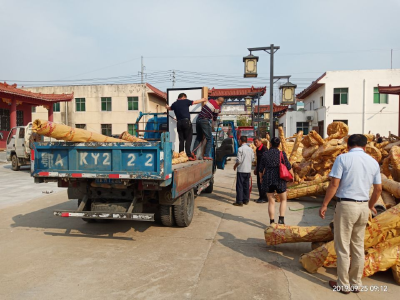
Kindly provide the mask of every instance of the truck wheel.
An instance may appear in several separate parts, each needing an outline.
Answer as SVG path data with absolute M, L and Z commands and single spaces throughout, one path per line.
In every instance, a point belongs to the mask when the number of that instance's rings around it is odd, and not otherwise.
M 17 171 L 21 170 L 20 169 L 20 167 L 18 163 L 18 159 L 15 153 L 14 155 L 13 153 L 12 158 L 12 170 Z
M 179 227 L 188 227 L 190 224 L 193 218 L 194 212 L 194 193 L 192 188 L 191 190 L 187 192 L 180 197 L 180 204 L 174 206 L 174 214 L 176 222 Z
M 204 190 L 205 193 L 212 193 L 213 191 L 213 186 L 214 180 L 212 179 L 211 178 L 209 186 L 205 189 Z
M 84 207 L 84 211 L 90 211 L 91 209 L 91 200 L 88 199 L 87 203 L 86 201 L 86 206 Z M 96 219 L 84 218 L 82 218 L 82 220 L 88 223 L 95 223 L 96 221 Z M 82 199 L 78 199 L 78 208 L 80 204 L 81 203 Z
M 173 212 L 173 208 L 172 205 L 161 205 L 161 203 L 159 208 L 160 214 L 161 224 L 167 227 L 171 227 L 175 225 L 175 221 Z

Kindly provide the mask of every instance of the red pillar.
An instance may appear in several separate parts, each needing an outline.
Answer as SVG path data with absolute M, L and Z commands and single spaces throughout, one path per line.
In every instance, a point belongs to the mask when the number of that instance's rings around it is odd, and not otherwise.
M 48 121 L 53 122 L 53 104 L 49 104 L 48 115 Z
M 17 104 L 15 99 L 11 99 L 10 119 L 10 129 L 17 126 Z

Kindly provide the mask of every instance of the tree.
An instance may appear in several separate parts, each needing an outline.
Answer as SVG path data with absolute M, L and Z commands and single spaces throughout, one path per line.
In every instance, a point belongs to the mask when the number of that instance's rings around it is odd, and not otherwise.
M 250 119 L 247 117 L 243 116 L 239 116 L 237 119 L 237 126 L 251 126 L 251 119 Z

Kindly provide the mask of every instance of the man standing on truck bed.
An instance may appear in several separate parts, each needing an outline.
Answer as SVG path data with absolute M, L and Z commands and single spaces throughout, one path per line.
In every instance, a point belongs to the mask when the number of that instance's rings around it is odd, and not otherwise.
M 224 101 L 224 97 L 219 97 L 215 100 L 211 99 L 204 105 L 197 119 L 196 126 L 197 137 L 194 145 L 194 149 L 196 149 L 202 141 L 204 136 L 206 140 L 206 145 L 203 157 L 203 159 L 208 160 L 212 160 L 210 154 L 212 143 L 212 122 L 217 120 L 218 115 L 221 111 L 221 107 Z
M 180 93 L 177 100 L 170 106 L 166 105 L 167 110 L 173 110 L 176 116 L 177 122 L 177 130 L 179 138 L 179 152 L 185 151 L 190 161 L 191 160 L 195 160 L 195 157 L 193 157 L 190 150 L 192 141 L 193 130 L 191 121 L 190 116 L 189 107 L 194 104 L 202 103 L 207 101 L 207 99 L 203 98 L 199 100 L 194 101 L 187 99 L 187 95 L 184 93 Z

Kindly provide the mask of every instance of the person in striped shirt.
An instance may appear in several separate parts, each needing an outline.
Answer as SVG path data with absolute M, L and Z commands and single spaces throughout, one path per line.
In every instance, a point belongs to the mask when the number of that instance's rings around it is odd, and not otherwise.
M 218 115 L 221 111 L 221 107 L 224 101 L 224 97 L 220 97 L 215 100 L 211 99 L 204 105 L 197 119 L 196 124 L 196 134 L 197 134 L 193 149 L 197 148 L 204 138 L 207 140 L 206 145 L 203 157 L 204 160 L 212 160 L 210 154 L 212 143 L 212 122 L 217 120 Z

